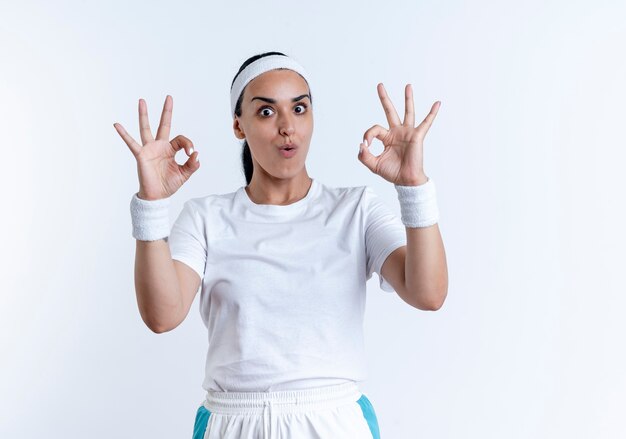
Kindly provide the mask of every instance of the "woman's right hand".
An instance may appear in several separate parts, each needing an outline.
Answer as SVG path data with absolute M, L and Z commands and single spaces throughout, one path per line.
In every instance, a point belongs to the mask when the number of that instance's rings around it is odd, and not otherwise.
M 201 165 L 197 160 L 198 152 L 194 150 L 192 142 L 184 136 L 180 135 L 169 141 L 173 102 L 172 97 L 167 94 L 156 137 L 153 137 L 150 129 L 146 103 L 143 99 L 139 99 L 139 117 L 140 133 L 143 146 L 139 145 L 118 122 L 113 125 L 136 158 L 140 188 L 138 192 L 138 197 L 147 200 L 155 200 L 169 197 L 179 189 Z M 189 157 L 183 165 L 179 165 L 174 158 L 176 153 L 183 148 Z

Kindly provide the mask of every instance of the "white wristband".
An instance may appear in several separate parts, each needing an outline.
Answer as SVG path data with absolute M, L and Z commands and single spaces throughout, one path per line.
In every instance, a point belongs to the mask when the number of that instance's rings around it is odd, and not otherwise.
M 417 186 L 404 186 L 394 185 L 397 191 L 401 209 L 401 220 L 405 226 L 414 228 L 431 226 L 439 221 L 439 215 L 434 181 L 429 178 L 427 182 Z
M 169 219 L 169 209 L 170 197 L 156 200 L 145 200 L 138 198 L 138 193 L 135 193 L 131 200 L 130 206 L 132 222 L 132 235 L 135 239 L 143 241 L 154 241 L 168 237 L 170 232 Z

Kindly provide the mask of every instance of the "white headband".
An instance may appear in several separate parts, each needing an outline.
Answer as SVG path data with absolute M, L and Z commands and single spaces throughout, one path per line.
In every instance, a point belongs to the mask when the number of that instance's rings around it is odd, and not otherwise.
M 231 116 L 235 119 L 235 107 L 240 95 L 244 88 L 251 80 L 268 71 L 279 68 L 286 68 L 295 71 L 305 78 L 310 88 L 310 82 L 306 71 L 303 66 L 293 59 L 287 56 L 279 55 L 270 55 L 258 59 L 247 66 L 239 73 L 232 86 L 230 95 L 231 103 Z

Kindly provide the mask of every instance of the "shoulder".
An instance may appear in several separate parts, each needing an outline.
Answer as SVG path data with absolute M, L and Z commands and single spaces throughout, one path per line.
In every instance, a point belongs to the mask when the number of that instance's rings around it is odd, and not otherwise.
M 387 206 L 378 194 L 368 185 L 361 185 L 357 186 L 343 186 L 339 187 L 323 186 L 324 199 L 326 203 L 335 207 L 340 207 L 354 212 L 360 210 L 366 214 L 372 211 L 382 212 Z
M 396 209 L 389 202 L 388 200 L 378 194 L 374 189 L 369 186 L 361 186 L 360 199 L 360 204 L 367 214 L 369 216 L 377 217 L 382 215 L 384 216 L 394 214 L 393 209 Z
M 212 224 L 221 217 L 220 212 L 229 211 L 235 200 L 236 191 L 218 194 L 210 194 L 198 197 L 189 198 L 184 203 L 181 210 L 181 215 L 191 216 L 201 223 Z
M 364 193 L 368 188 L 367 186 L 340 186 L 338 187 L 328 186 L 324 184 L 321 184 L 323 194 L 337 201 L 342 201 L 344 202 L 350 200 L 360 201 L 363 197 Z
M 237 191 L 227 192 L 229 193 L 216 194 L 212 194 L 191 198 L 184 202 L 184 208 L 189 208 L 201 212 L 205 212 L 214 208 L 227 206 L 232 203 L 235 198 Z

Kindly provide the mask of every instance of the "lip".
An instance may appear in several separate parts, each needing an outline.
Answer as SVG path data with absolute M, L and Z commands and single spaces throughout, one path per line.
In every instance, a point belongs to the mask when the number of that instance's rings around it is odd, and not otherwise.
M 293 143 L 286 143 L 284 144 L 279 146 L 279 149 L 283 149 L 288 147 L 291 148 L 296 148 L 299 146 Z
M 282 148 L 278 150 L 281 155 L 286 158 L 288 158 L 293 157 L 296 153 L 298 148 L 296 147 L 292 148 L 294 149 L 288 150 Z
M 283 157 L 288 158 L 293 157 L 296 153 L 298 149 L 298 145 L 291 143 L 287 143 L 282 145 L 279 147 L 279 153 L 281 153 Z M 290 150 L 284 149 L 286 148 L 291 148 Z

